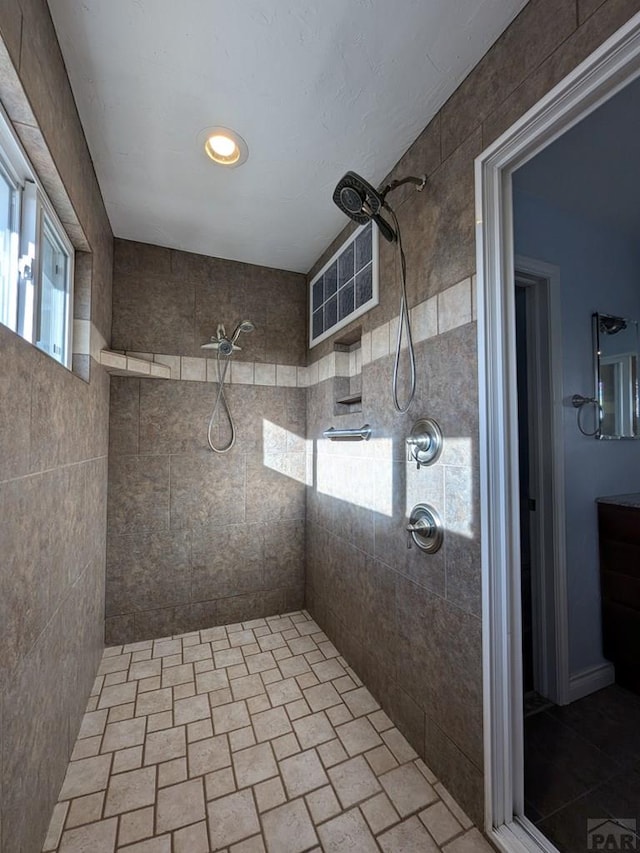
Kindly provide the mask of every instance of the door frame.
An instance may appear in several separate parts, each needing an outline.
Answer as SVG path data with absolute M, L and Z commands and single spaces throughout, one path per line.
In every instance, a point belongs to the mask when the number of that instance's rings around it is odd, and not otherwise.
M 527 288 L 527 365 L 529 406 L 530 486 L 537 505 L 531 526 L 532 557 L 535 569 L 532 573 L 532 600 L 534 615 L 534 674 L 537 690 L 556 704 L 563 705 L 569 703 L 569 641 L 565 514 L 561 309 L 559 267 L 535 259 L 515 256 L 515 286 Z
M 524 787 L 519 539 L 518 452 L 514 307 L 515 293 L 512 194 L 512 173 L 640 74 L 640 16 L 639 12 L 575 69 L 475 160 L 478 321 L 478 354 L 480 417 L 480 463 L 483 624 L 485 829 L 494 844 L 505 853 L 557 849 L 524 817 Z

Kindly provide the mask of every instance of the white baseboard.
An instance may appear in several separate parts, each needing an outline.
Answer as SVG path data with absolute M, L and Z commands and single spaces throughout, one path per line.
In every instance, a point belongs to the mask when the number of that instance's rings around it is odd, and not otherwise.
M 570 676 L 569 681 L 569 703 L 573 702 L 614 683 L 615 681 L 615 672 L 613 664 L 607 662 L 596 666 L 586 668 Z

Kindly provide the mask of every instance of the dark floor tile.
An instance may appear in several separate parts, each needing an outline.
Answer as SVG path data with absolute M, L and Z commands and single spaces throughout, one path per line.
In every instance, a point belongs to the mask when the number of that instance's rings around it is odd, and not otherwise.
M 588 849 L 587 842 L 588 820 L 609 817 L 608 813 L 602 807 L 597 792 L 590 792 L 571 803 L 544 820 L 537 823 L 537 828 L 564 853 L 585 853 Z
M 632 762 L 640 760 L 640 697 L 633 693 L 617 685 L 612 685 L 567 706 L 554 708 L 550 713 L 563 723 L 571 728 L 615 761 Z
M 621 818 L 633 818 L 637 820 L 640 828 L 640 763 L 637 763 L 633 768 L 624 770 L 613 777 L 603 784 L 599 790 L 599 798 L 603 806 L 611 816 Z
M 559 850 L 578 853 L 588 849 L 588 820 L 614 818 L 640 821 L 640 764 L 637 753 L 640 743 L 640 697 L 614 684 L 568 706 L 552 708 L 525 720 L 525 814 Z
M 544 817 L 548 816 L 580 797 L 615 774 L 621 767 L 610 759 L 600 750 L 550 714 L 545 712 L 529 717 L 525 723 L 525 796 L 532 806 Z
M 536 823 L 542 819 L 542 816 L 529 801 L 525 797 L 525 806 L 524 810 L 527 818 L 534 823 Z

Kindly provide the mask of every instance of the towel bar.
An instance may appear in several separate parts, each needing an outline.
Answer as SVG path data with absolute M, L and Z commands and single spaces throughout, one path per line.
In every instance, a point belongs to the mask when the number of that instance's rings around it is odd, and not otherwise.
M 369 424 L 365 424 L 362 428 L 338 429 L 331 427 L 323 432 L 323 437 L 332 440 L 368 440 L 371 436 L 372 430 Z

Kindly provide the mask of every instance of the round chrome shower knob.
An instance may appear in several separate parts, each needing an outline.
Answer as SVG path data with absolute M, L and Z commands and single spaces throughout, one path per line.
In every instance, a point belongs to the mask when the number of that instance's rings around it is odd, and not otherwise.
M 423 551 L 427 553 L 436 553 L 443 544 L 443 526 L 438 512 L 431 506 L 425 503 L 419 503 L 413 507 L 407 527 L 408 536 L 407 547 L 410 548 L 413 542 Z

